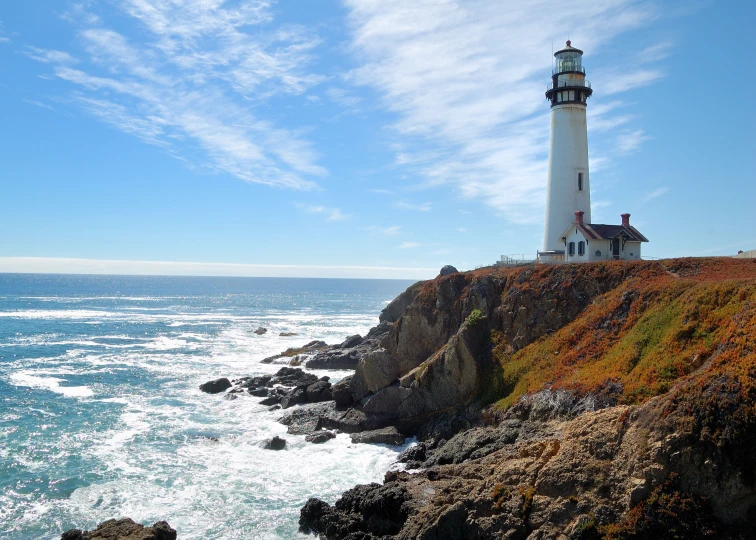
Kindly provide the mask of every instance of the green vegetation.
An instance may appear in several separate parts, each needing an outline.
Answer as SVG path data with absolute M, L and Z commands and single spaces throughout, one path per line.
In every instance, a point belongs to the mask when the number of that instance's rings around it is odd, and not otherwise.
M 483 319 L 484 317 L 483 313 L 478 309 L 473 309 L 470 314 L 467 318 L 465 322 L 466 326 L 471 327 L 477 326 Z
M 744 376 L 749 375 L 746 366 L 753 366 L 756 353 L 756 264 L 734 265 L 727 260 L 701 263 L 698 268 L 687 268 L 683 271 L 659 273 L 656 269 L 642 266 L 605 294 L 597 296 L 587 308 L 568 324 L 515 352 L 500 333 L 492 332 L 493 358 L 497 366 L 495 388 L 500 409 L 512 406 L 522 395 L 546 388 L 564 388 L 578 393 L 599 392 L 611 382 L 621 388 L 620 402 L 635 404 L 666 392 L 681 378 L 702 371 L 739 369 Z M 560 286 L 576 284 L 582 279 L 594 279 L 598 269 L 586 265 L 572 270 L 567 279 L 560 275 Z M 730 358 L 736 365 L 723 366 L 724 358 Z M 530 280 L 523 288 L 534 287 Z

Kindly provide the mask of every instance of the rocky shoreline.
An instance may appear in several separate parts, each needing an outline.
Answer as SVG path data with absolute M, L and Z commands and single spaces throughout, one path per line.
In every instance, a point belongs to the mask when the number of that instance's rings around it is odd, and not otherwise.
M 364 337 L 354 335 L 335 347 L 316 341 L 265 360 L 285 364 L 274 376 L 211 380 L 200 389 L 232 399 L 250 396 L 278 411 L 289 434 L 305 435 L 312 444 L 325 444 L 338 432 L 350 433 L 354 442 L 399 444 L 407 437 L 418 438 L 399 458 L 405 470 L 388 472 L 383 483 L 354 487 L 332 505 L 312 497 L 301 510 L 299 530 L 327 539 L 441 539 L 754 538 L 756 517 L 756 465 L 750 457 L 756 432 L 756 261 L 686 259 L 657 262 L 607 263 L 482 270 L 462 274 L 447 268 L 434 280 L 415 284 L 382 310 L 379 324 Z M 354 370 L 335 385 L 297 367 Z

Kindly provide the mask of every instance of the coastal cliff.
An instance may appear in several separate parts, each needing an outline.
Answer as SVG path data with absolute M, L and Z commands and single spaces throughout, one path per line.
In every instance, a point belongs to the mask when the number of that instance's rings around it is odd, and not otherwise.
M 535 266 L 516 269 L 488 269 L 448 275 L 414 285 L 384 310 L 380 343 L 360 358 L 339 406 L 343 413 L 329 408 L 322 418 L 360 417 L 360 429 L 393 426 L 421 441 L 401 457 L 411 472 L 389 472 L 383 485 L 357 486 L 333 505 L 312 498 L 301 511 L 300 528 L 327 539 L 414 538 L 637 538 L 753 537 L 748 524 L 756 521 L 756 465 L 749 456 L 756 440 L 756 261 L 718 258 Z

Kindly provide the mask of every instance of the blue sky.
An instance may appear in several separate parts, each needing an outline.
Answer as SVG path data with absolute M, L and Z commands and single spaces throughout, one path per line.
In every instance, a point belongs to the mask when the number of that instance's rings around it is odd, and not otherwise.
M 594 222 L 615 223 L 624 211 L 651 242 L 643 248 L 647 256 L 723 255 L 756 248 L 755 109 L 748 94 L 755 84 L 753 62 L 754 1 L 670 2 L 573 0 L 560 8 L 550 0 L 503 2 L 496 0 L 325 0 L 314 2 L 235 0 L 7 0 L 0 4 L 0 211 L 0 271 L 82 271 L 374 277 L 429 277 L 448 262 L 464 269 L 494 262 L 501 254 L 534 254 L 542 243 L 550 110 L 543 94 L 549 81 L 552 46 L 560 47 L 568 37 L 585 52 L 584 64 L 594 89 L 588 116 Z

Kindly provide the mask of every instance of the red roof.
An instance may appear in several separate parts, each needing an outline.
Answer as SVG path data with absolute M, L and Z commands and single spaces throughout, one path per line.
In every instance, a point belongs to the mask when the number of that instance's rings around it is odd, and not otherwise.
M 631 241 L 648 242 L 649 240 L 636 229 L 632 226 L 597 224 L 585 224 L 572 223 L 583 235 L 587 240 L 597 240 L 601 239 L 606 240 L 612 239 L 619 236 L 624 236 Z

